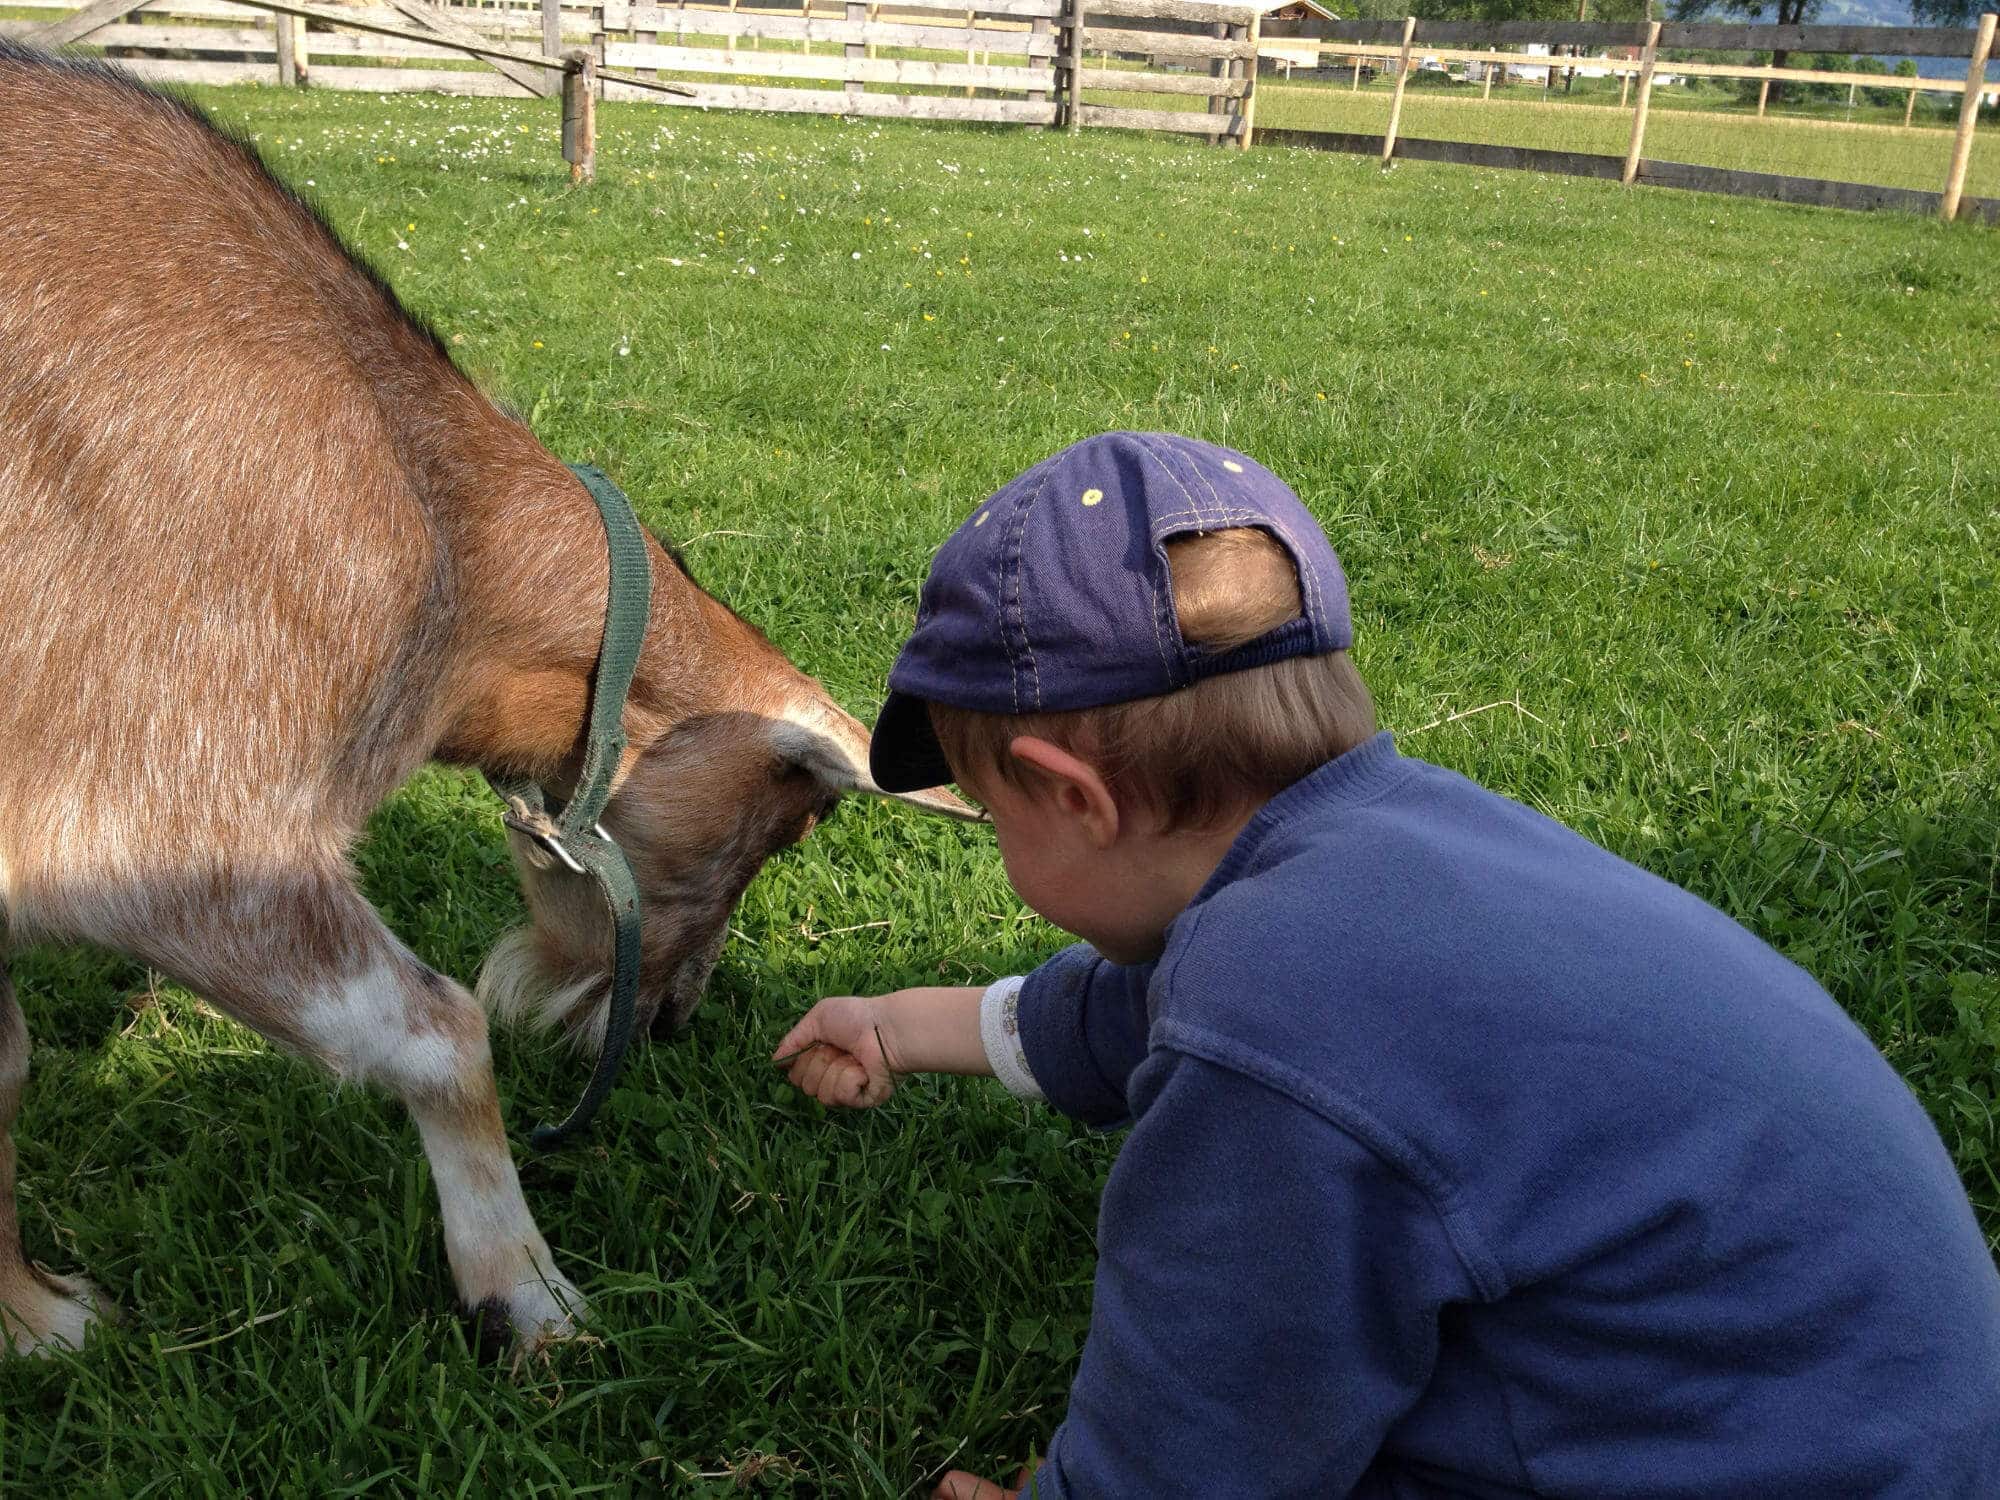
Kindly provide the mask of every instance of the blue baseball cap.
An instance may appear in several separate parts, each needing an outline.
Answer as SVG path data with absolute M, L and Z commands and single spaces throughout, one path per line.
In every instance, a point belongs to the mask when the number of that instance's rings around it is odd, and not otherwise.
M 1115 432 L 1080 441 L 1020 474 L 981 505 L 938 550 L 921 593 L 917 624 L 892 668 L 887 699 L 872 734 L 871 775 L 884 791 L 915 791 L 953 779 L 928 717 L 931 701 L 999 715 L 1076 710 L 1161 695 L 1223 673 L 1351 647 L 1352 631 L 1344 572 L 1328 539 L 1297 496 L 1277 476 L 1239 452 L 1171 434 Z M 1304 613 L 1258 639 L 1221 652 L 1184 641 L 1174 609 L 1165 543 L 1174 537 L 1245 527 L 1264 530 L 1284 546 L 1298 570 Z

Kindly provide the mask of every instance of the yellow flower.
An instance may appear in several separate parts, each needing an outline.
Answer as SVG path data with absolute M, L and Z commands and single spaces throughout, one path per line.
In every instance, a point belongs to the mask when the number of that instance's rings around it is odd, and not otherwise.
M 1208 352 L 1211 354 L 1215 354 L 1219 352 L 1217 346 L 1212 344 L 1208 346 Z
M 407 224 L 407 230 L 416 230 L 416 222 L 412 221 Z
M 1487 296 L 1488 294 L 1487 290 L 1481 289 L 1478 294 L 1483 297 Z
M 1324 392 L 1322 391 L 1316 393 L 1316 399 L 1320 401 L 1325 401 L 1327 398 Z
M 1149 276 L 1145 273 L 1142 272 L 1138 279 L 1140 284 L 1149 284 Z
M 935 315 L 926 312 L 922 316 L 925 322 L 935 321 Z
M 543 341 L 539 340 L 534 340 L 532 346 L 534 349 L 542 349 L 544 346 Z

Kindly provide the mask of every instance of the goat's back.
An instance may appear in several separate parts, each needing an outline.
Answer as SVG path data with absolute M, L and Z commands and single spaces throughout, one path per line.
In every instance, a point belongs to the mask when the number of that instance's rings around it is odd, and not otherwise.
M 247 151 L 182 106 L 97 65 L 61 62 L 0 43 L 0 489 L 0 911 L 32 919 L 36 880 L 74 882 L 177 858 L 181 847 L 337 836 L 425 755 L 456 583 L 426 476 L 452 427 L 487 409 L 434 342 Z

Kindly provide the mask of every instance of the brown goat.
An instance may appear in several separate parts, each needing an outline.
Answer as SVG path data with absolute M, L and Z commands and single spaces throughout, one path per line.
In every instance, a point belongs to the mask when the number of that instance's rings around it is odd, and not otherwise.
M 465 1305 L 503 1315 L 525 1345 L 569 1331 L 581 1308 L 523 1202 L 498 1109 L 483 1012 L 471 995 L 412 956 L 357 892 L 346 853 L 373 807 L 429 758 L 565 787 L 574 776 L 607 592 L 607 550 L 595 505 L 564 465 L 478 391 L 308 208 L 192 110 L 98 66 L 0 48 L 0 948 L 0 1335 L 17 1350 L 80 1342 L 103 1304 L 88 1283 L 51 1277 L 23 1259 L 16 1220 L 12 1127 L 27 1070 L 27 1030 L 4 971 L 8 937 L 85 939 L 143 959 L 279 1044 L 397 1093 L 413 1115 L 438 1186 L 449 1261 Z M 734 902 L 769 854 L 801 838 L 843 788 L 866 789 L 866 732 L 754 629 L 699 588 L 652 543 L 651 619 L 625 717 L 629 748 L 603 824 L 628 852 L 645 905 L 641 1017 L 685 1018 L 712 968 Z M 533 923 L 499 947 L 481 984 L 496 1004 L 601 1039 L 609 931 L 591 885 L 516 843 Z

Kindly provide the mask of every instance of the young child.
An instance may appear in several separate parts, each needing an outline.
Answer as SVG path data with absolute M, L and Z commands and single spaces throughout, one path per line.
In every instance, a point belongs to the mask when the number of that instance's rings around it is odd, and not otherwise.
M 874 1106 L 910 1071 L 988 1074 L 1089 1124 L 1128 1127 L 1102 1200 L 1092 1324 L 1064 1420 L 1024 1491 L 1041 1497 L 1794 1496 L 2000 1496 L 2000 1279 L 1939 1137 L 1900 1079 L 1813 979 L 1713 908 L 1521 805 L 1397 751 L 1353 666 L 1345 579 L 1328 540 L 1288 488 L 1243 454 L 1174 436 L 1117 433 L 1087 440 L 1030 469 L 981 506 L 938 552 L 874 738 L 873 776 L 892 791 L 953 781 L 988 807 L 1009 879 L 1027 905 L 1083 939 L 1021 980 L 821 1001 L 779 1045 L 795 1084 L 830 1105 Z M 999 1485 L 953 1473 L 939 1496 L 1001 1496 Z

